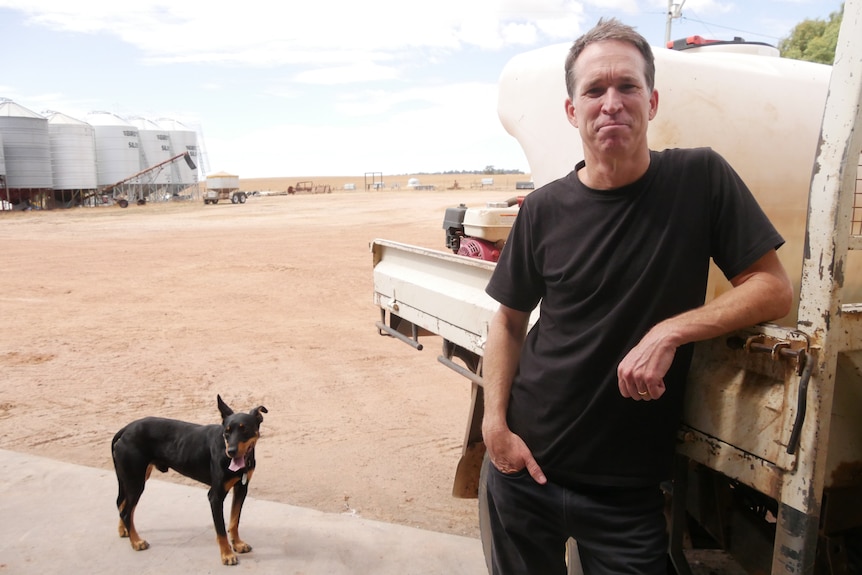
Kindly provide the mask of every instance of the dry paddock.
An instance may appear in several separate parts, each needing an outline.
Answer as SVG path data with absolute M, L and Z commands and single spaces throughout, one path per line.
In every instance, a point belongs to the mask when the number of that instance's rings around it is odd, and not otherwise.
M 110 470 L 110 442 L 113 433 L 130 420 L 151 414 L 204 423 L 217 422 L 216 393 L 237 409 L 267 406 L 251 493 L 256 497 L 329 512 L 347 512 L 370 518 L 454 534 L 477 536 L 476 501 L 451 498 L 451 483 L 459 456 L 469 408 L 469 383 L 437 362 L 438 346 L 431 341 L 422 352 L 378 334 L 373 324 L 380 316 L 372 301 L 370 240 L 380 237 L 444 249 L 442 219 L 445 208 L 464 202 L 475 206 L 513 194 L 511 190 L 336 192 L 318 195 L 252 196 L 246 204 L 165 203 L 139 206 L 0 213 L 0 370 L 0 447 Z M 114 492 L 102 495 L 113 502 Z

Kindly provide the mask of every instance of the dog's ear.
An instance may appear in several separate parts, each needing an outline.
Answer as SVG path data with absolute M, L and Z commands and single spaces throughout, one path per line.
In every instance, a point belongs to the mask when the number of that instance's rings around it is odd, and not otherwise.
M 262 413 L 268 413 L 268 411 L 265 407 L 261 405 L 256 408 L 252 409 L 249 413 L 255 417 L 259 423 L 263 421 L 263 417 Z
M 218 408 L 221 414 L 223 419 L 224 419 L 233 414 L 234 412 L 222 399 L 218 394 L 217 399 Z

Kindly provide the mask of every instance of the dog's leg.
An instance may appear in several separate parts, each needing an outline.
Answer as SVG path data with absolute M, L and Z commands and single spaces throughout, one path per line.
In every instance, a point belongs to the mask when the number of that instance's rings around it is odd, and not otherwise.
M 119 485 L 117 501 L 117 507 L 120 517 L 118 529 L 119 536 L 122 538 L 130 536 L 123 518 L 123 511 L 126 505 L 126 495 L 122 480 L 118 477 L 118 485 Z
M 129 537 L 129 532 L 127 527 L 123 519 L 123 510 L 127 502 L 124 501 L 118 505 L 118 509 L 120 514 L 118 529 L 119 537 L 124 538 Z
M 118 529 L 119 537 L 129 537 L 132 548 L 138 551 L 150 548 L 148 542 L 140 537 L 134 525 L 134 514 L 135 508 L 143 492 L 146 479 L 150 474 L 152 466 L 145 468 L 142 473 L 138 473 L 136 469 L 131 469 L 132 473 L 128 473 L 129 467 L 117 466 L 117 473 L 119 485 L 118 508 L 120 518 Z
M 230 540 L 236 553 L 246 553 L 251 551 L 252 547 L 240 538 L 238 530 L 242 508 L 248 491 L 248 485 L 254 470 L 247 472 L 241 481 L 234 485 L 233 490 L 229 530 Z
M 132 548 L 137 551 L 145 550 L 149 548 L 149 543 L 145 540 L 141 538 L 136 530 L 134 523 L 134 513 L 135 509 L 133 506 L 129 514 L 129 521 L 128 534 Z
M 228 541 L 225 525 L 223 511 L 223 506 L 226 493 L 225 485 L 213 485 L 208 492 L 208 497 L 210 502 L 214 526 L 216 533 L 216 537 L 220 550 L 221 560 L 224 565 L 236 565 L 238 560 Z
M 112 458 L 114 465 L 118 483 L 118 494 L 116 502 L 119 516 L 118 534 L 121 538 L 129 536 L 129 532 L 123 517 L 123 512 L 127 504 L 127 493 L 124 485 L 125 481 L 122 471 L 125 467 L 118 461 L 117 443 L 121 438 L 125 430 L 125 428 L 117 433 L 113 438 L 111 446 Z

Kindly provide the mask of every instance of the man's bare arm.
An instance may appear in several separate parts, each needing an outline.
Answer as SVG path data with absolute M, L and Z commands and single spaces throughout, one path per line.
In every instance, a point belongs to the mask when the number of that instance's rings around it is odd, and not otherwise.
M 775 251 L 771 251 L 731 280 L 733 288 L 702 306 L 661 322 L 652 328 L 618 365 L 619 392 L 625 397 L 639 400 L 658 399 L 665 391 L 663 379 L 673 360 L 676 349 L 685 344 L 717 337 L 734 330 L 783 317 L 789 312 L 793 295 L 791 282 Z
M 546 483 L 545 477 L 524 441 L 509 429 L 506 416 L 513 376 L 516 372 L 529 321 L 530 314 L 501 305 L 493 317 L 489 329 L 483 364 L 484 398 L 483 439 L 492 462 L 503 473 L 513 473 L 526 467 L 533 478 L 540 483 Z

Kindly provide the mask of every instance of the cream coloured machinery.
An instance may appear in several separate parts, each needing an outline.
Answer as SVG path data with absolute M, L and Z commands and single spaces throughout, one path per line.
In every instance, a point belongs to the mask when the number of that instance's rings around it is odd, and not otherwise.
M 671 560 L 678 573 L 689 573 L 682 542 L 690 525 L 732 555 L 750 573 L 840 573 L 862 571 L 862 303 L 862 200 L 860 153 L 862 143 L 862 0 L 847 1 L 835 63 L 832 67 L 778 58 L 738 45 L 679 51 L 655 48 L 660 109 L 649 130 L 651 148 L 711 146 L 725 156 L 745 180 L 788 243 L 778 252 L 795 282 L 797 304 L 790 315 L 774 325 L 762 325 L 698 344 L 687 390 L 684 424 L 679 432 L 678 463 L 672 485 Z M 465 497 L 481 495 L 482 358 L 488 323 L 496 305 L 483 291 L 495 264 L 491 261 L 376 239 L 372 244 L 375 303 L 380 307 L 379 332 L 398 337 L 421 350 L 424 335 L 441 336 L 444 350 L 438 359 L 472 381 L 473 399 L 461 460 L 456 471 L 454 495 Z M 500 78 L 499 113 L 504 126 L 524 148 L 537 187 L 567 173 L 582 156 L 578 135 L 564 118 L 562 65 L 568 44 L 526 53 L 510 61 Z M 726 280 L 712 273 L 709 298 L 729 287 Z

